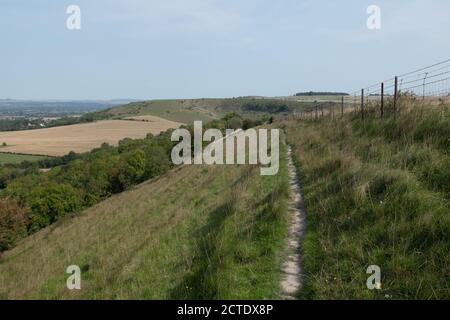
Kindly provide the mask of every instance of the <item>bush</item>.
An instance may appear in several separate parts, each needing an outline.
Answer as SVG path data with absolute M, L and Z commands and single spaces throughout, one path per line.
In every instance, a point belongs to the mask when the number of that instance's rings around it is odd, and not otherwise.
M 227 127 L 235 130 L 237 129 L 241 129 L 243 126 L 243 122 L 241 118 L 239 117 L 233 117 L 227 121 Z
M 48 184 L 41 185 L 34 190 L 30 196 L 31 199 L 29 201 L 31 209 L 31 231 L 35 231 L 47 226 L 66 214 L 76 212 L 81 209 L 82 205 L 80 195 L 74 188 L 67 184 L 48 183 Z
M 11 248 L 15 245 L 17 241 L 21 239 L 27 235 L 27 228 L 28 220 L 25 211 L 14 201 L 6 199 L 0 199 L 0 252 L 7 250 Z
M 149 179 L 160 175 L 166 172 L 170 167 L 170 159 L 165 150 L 165 149 L 157 145 L 151 145 L 146 148 L 145 153 L 145 159 L 146 157 L 145 166 L 145 174 L 144 172 L 145 179 Z
M 142 181 L 145 171 L 145 153 L 141 150 L 135 150 L 130 152 L 123 155 L 121 161 L 119 171 L 119 175 L 118 179 L 122 185 L 123 189 L 127 189 L 132 186 Z

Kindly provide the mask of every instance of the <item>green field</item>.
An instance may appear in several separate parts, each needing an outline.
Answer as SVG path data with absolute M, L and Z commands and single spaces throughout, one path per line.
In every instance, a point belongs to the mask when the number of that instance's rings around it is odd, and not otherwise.
M 3 253 L 0 259 L 0 298 L 11 299 L 21 298 L 68 299 L 76 298 L 89 299 L 260 299 L 279 297 L 282 256 L 287 228 L 288 179 L 283 156 L 279 174 L 275 176 L 260 176 L 259 166 L 209 166 L 197 165 L 178 167 L 164 175 L 111 198 L 73 217 L 66 217 L 55 224 L 23 240 L 13 249 Z M 66 267 L 76 264 L 82 269 L 82 290 L 69 291 L 66 287 Z
M 19 154 L 1 153 L 0 151 L 0 165 L 7 164 L 18 164 L 24 161 L 30 161 L 30 162 L 42 160 L 47 158 L 49 158 L 44 156 L 26 155 Z
M 375 113 L 363 122 L 358 114 L 350 114 L 341 119 L 333 120 L 326 118 L 316 121 L 291 121 L 286 124 L 288 142 L 292 145 L 299 169 L 307 213 L 307 230 L 304 242 L 305 287 L 300 296 L 309 299 L 450 299 L 450 106 L 434 108 L 419 108 L 385 120 L 377 119 Z M 366 286 L 367 267 L 371 265 L 377 265 L 381 268 L 382 280 L 381 290 L 368 290 Z

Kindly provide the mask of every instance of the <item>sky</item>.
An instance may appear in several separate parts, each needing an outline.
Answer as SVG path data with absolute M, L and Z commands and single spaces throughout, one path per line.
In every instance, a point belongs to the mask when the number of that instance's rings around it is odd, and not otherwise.
M 0 0 L 0 99 L 160 99 L 177 98 L 232 97 L 252 95 L 273 96 L 286 96 L 302 91 L 338 91 L 351 92 L 385 79 L 450 58 L 450 0 L 183 0 Z M 68 5 L 78 5 L 81 10 L 81 30 L 68 30 L 65 23 L 69 16 L 66 12 Z M 367 7 L 376 4 L 381 8 L 381 30 L 367 29 Z

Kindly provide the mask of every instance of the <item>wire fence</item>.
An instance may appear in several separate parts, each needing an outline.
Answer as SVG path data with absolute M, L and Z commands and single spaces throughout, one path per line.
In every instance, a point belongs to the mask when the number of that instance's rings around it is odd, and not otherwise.
M 317 103 L 311 108 L 296 115 L 297 118 L 314 119 L 325 116 L 337 117 L 342 116 L 347 112 L 358 112 L 363 119 L 368 116 L 378 115 L 381 118 L 393 116 L 395 118 L 402 110 L 418 103 L 430 105 L 436 105 L 450 102 L 450 59 L 432 65 L 399 75 L 364 88 L 354 92 L 349 95 L 340 97 L 340 102 L 333 101 Z

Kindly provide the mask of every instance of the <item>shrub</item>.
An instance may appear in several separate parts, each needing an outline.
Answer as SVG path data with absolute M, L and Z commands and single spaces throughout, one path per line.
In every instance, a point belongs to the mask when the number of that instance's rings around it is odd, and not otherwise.
M 27 226 L 28 220 L 25 211 L 21 208 L 20 208 L 16 202 L 8 199 L 0 199 L 0 252 L 7 250 L 14 246 L 16 242 L 27 235 Z
M 146 179 L 152 178 L 160 175 L 166 172 L 170 167 L 170 161 L 169 157 L 166 152 L 165 149 L 157 145 L 151 145 L 146 148 L 145 153 L 145 171 L 144 175 Z
M 68 213 L 76 212 L 81 209 L 82 205 L 80 196 L 74 188 L 67 184 L 48 183 L 48 184 L 41 185 L 34 190 L 30 196 L 29 200 L 31 211 L 31 231 L 36 231 L 54 222 L 59 218 Z
M 127 189 L 137 183 L 141 182 L 143 178 L 145 171 L 145 153 L 141 150 L 135 150 L 130 152 L 123 155 L 121 161 L 119 171 L 119 175 L 118 179 L 122 185 L 123 189 Z

